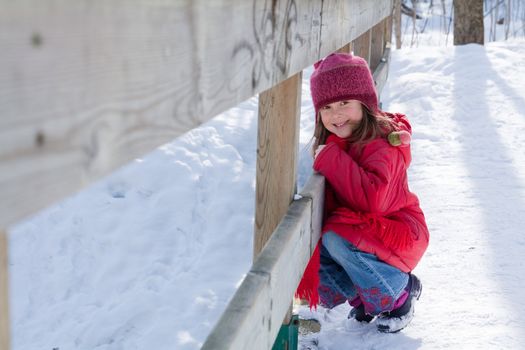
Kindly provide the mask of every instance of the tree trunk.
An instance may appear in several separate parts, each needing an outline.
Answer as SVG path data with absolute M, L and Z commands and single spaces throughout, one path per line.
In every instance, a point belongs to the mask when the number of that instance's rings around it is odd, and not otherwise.
M 454 12 L 454 45 L 462 45 L 472 43 L 484 44 L 484 34 L 483 11 L 483 0 L 453 0 Z
M 400 49 L 402 45 L 402 41 L 401 22 L 402 24 L 401 17 L 401 0 L 394 0 L 393 20 L 394 24 L 395 32 L 396 45 L 396 49 Z

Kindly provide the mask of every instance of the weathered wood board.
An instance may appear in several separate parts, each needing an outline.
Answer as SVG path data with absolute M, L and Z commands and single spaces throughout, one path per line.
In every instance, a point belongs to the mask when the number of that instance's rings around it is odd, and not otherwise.
M 129 161 L 141 156 L 206 121 L 219 113 L 297 73 L 320 58 L 348 43 L 390 14 L 392 1 L 362 0 L 351 1 L 283 0 L 268 1 L 244 0 L 146 0 L 130 1 L 81 0 L 72 2 L 65 0 L 0 0 L 0 150 L 0 227 L 5 227 L 78 190 Z

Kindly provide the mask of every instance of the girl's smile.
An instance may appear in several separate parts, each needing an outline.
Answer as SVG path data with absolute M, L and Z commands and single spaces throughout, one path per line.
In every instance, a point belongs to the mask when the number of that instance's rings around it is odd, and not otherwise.
M 341 138 L 346 138 L 350 137 L 353 131 L 357 129 L 363 117 L 363 112 L 361 103 L 357 100 L 345 100 L 332 103 L 320 108 L 321 120 L 327 130 Z

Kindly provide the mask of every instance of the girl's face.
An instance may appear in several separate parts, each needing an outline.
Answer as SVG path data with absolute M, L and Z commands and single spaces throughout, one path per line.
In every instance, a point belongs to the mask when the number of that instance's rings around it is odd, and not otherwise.
M 326 129 L 340 138 L 346 138 L 350 137 L 353 131 L 357 129 L 363 118 L 363 111 L 361 103 L 357 100 L 344 100 L 332 103 L 320 108 L 321 120 Z

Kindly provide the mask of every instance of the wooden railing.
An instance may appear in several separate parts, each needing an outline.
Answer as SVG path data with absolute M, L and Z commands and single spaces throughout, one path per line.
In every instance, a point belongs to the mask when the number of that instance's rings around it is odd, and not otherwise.
M 315 175 L 303 191 L 303 199 L 294 202 L 301 81 L 302 70 L 337 49 L 351 50 L 367 59 L 375 70 L 379 86 L 385 78 L 387 64 L 381 62 L 390 33 L 392 0 L 320 1 L 270 0 L 177 0 L 168 2 L 161 0 L 116 1 L 94 0 L 22 0 L 16 1 L 0 0 L 0 166 L 0 350 L 9 349 L 8 227 L 91 183 L 133 159 L 141 156 L 246 99 L 260 93 L 258 148 L 257 198 L 254 264 L 226 311 L 206 342 L 205 348 L 268 348 L 272 344 L 318 236 L 323 180 Z M 274 230 L 274 240 L 265 243 Z
M 296 288 L 319 239 L 321 229 L 324 198 L 324 176 L 312 174 L 299 195 L 300 199 L 293 201 L 266 243 L 214 329 L 209 336 L 202 349 L 208 350 L 217 349 L 270 349 L 281 326 L 281 321 L 285 316 Z M 385 49 L 374 72 L 374 78 L 378 92 L 382 90 L 388 75 L 388 61 L 391 49 Z

